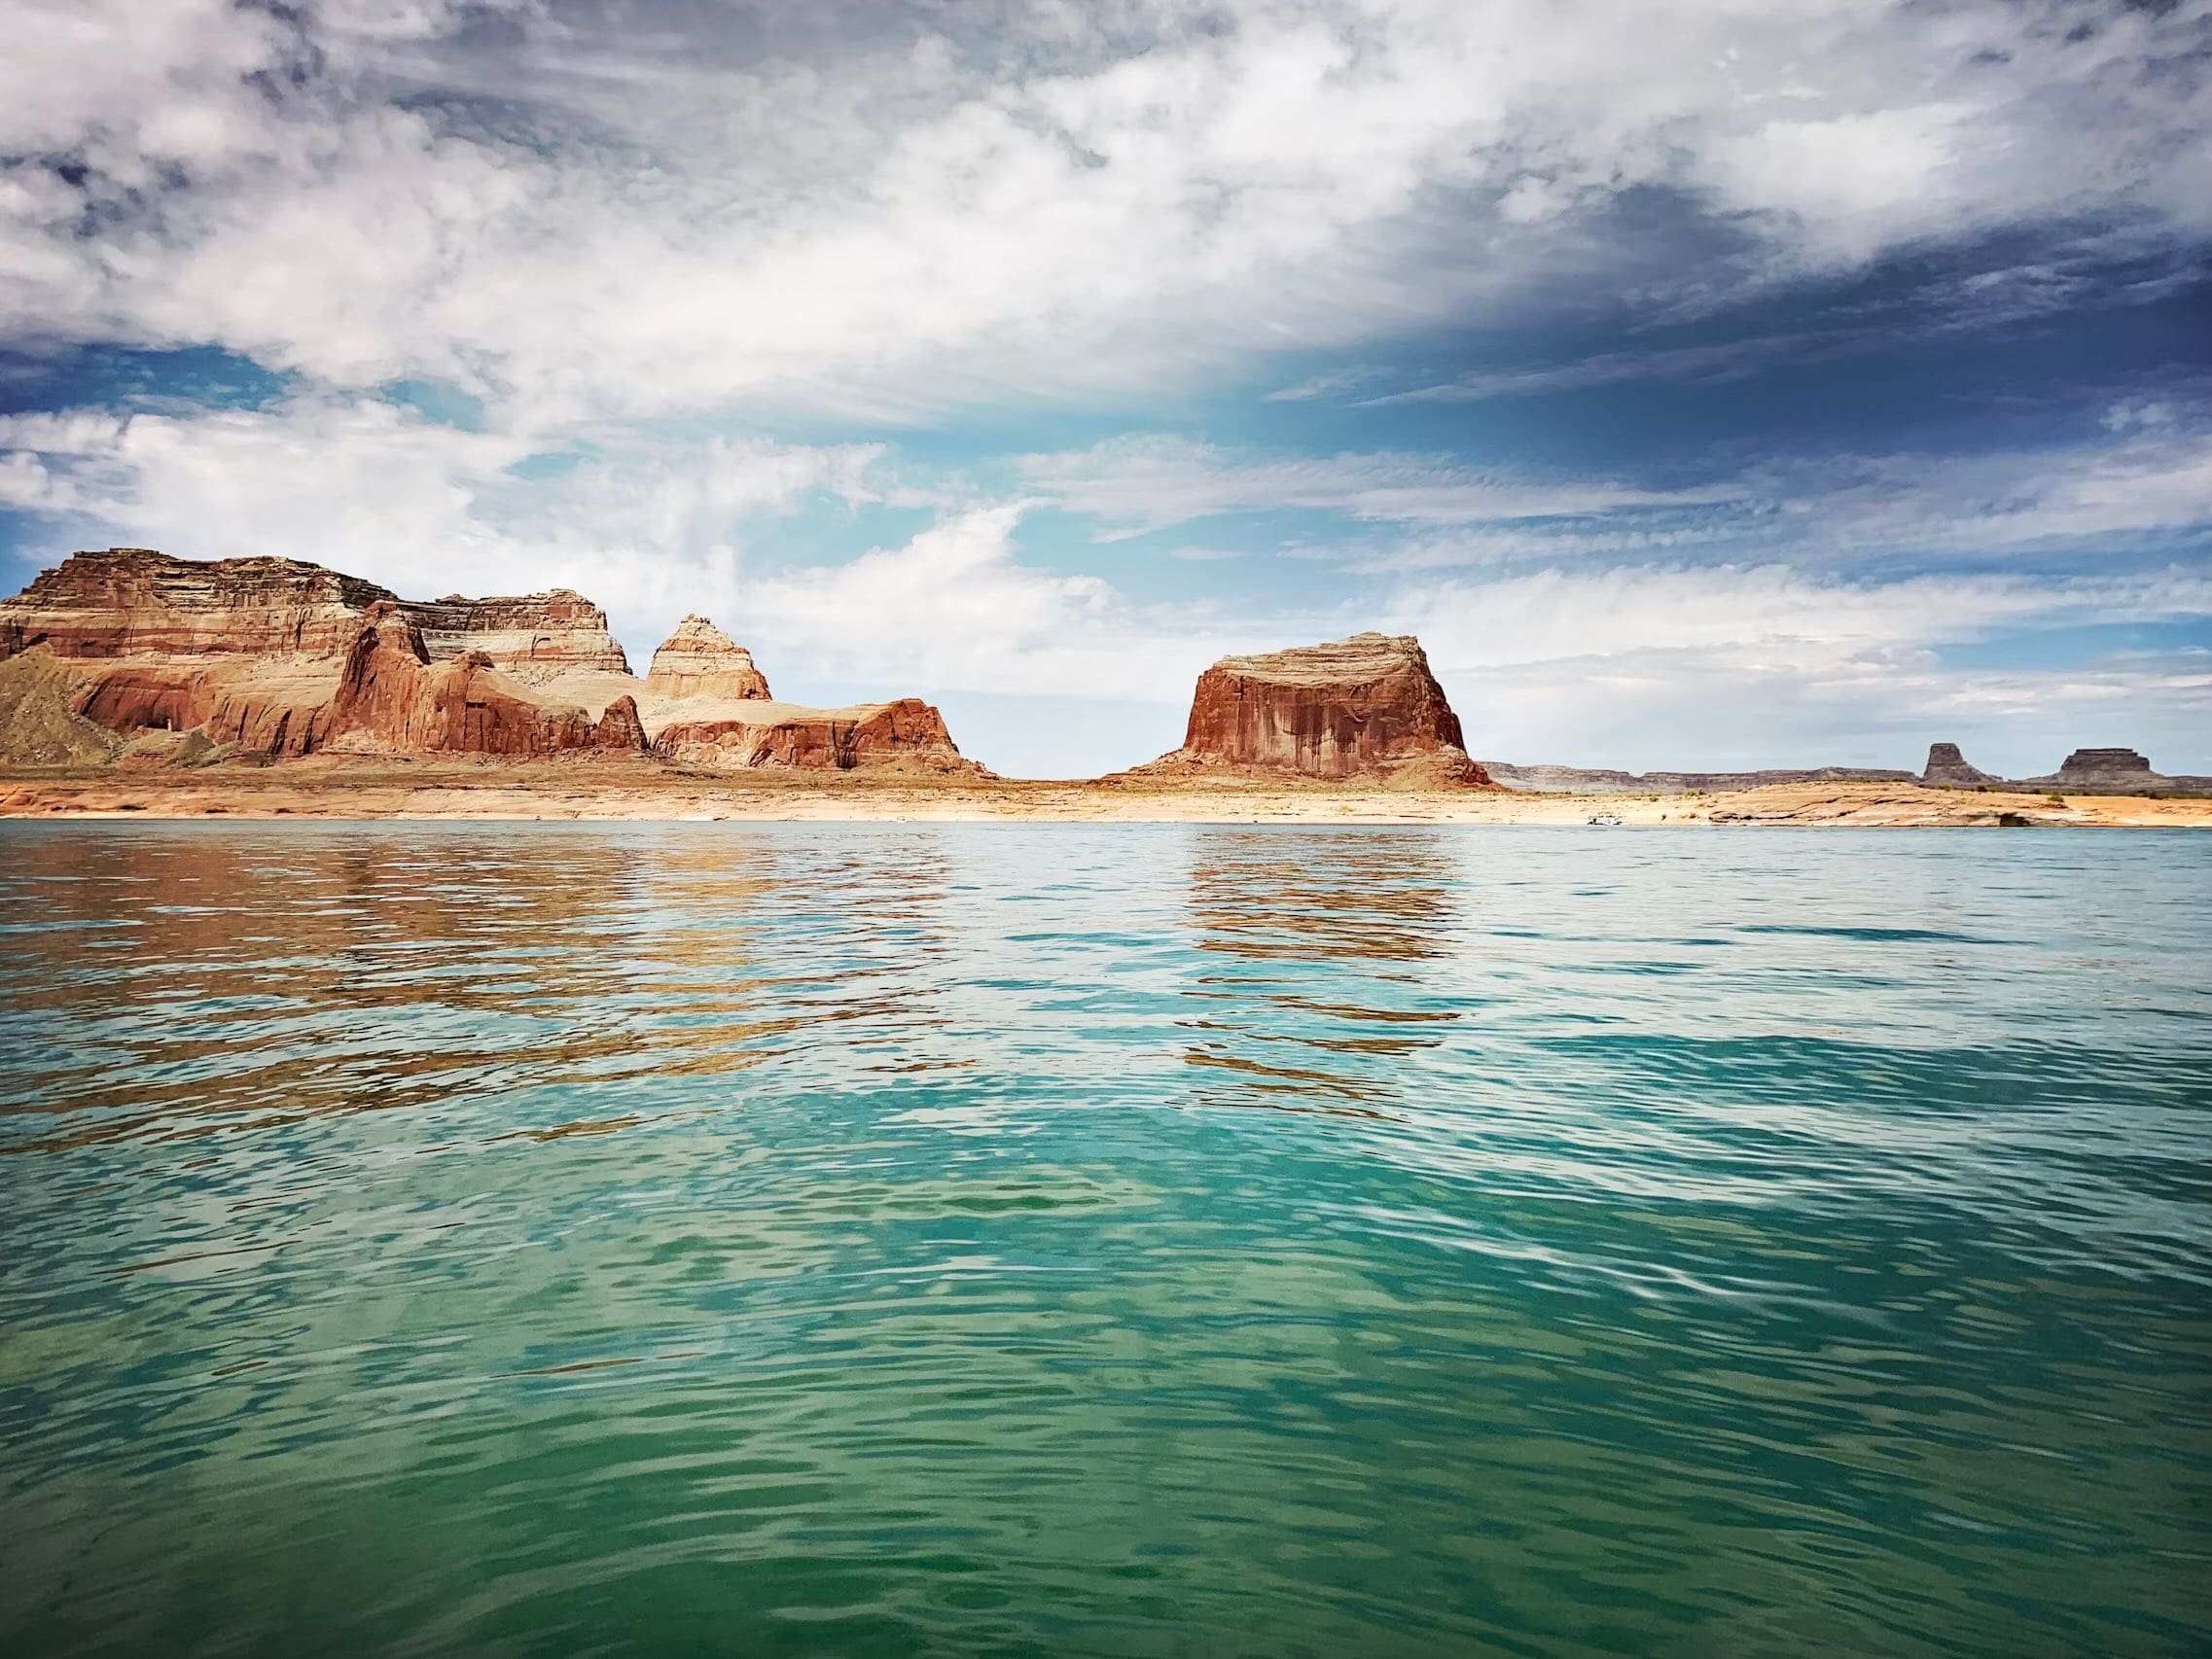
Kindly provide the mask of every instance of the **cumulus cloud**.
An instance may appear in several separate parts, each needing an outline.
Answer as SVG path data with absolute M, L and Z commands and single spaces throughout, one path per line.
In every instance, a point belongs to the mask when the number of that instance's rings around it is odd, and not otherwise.
M 1604 229 L 1618 203 L 1671 194 L 1685 215 L 1749 237 L 1743 281 L 2023 225 L 2153 226 L 2185 239 L 2205 233 L 2205 5 L 2117 8 L 2065 0 L 1648 7 L 1625 0 L 1259 0 L 1111 6 L 831 7 L 810 30 L 771 7 L 719 10 L 374 0 L 270 9 L 213 0 L 17 0 L 0 83 L 0 327 L 15 335 L 218 344 L 345 386 L 414 374 L 451 379 L 541 419 L 727 407 L 736 400 L 901 412 L 988 391 L 1158 385 L 1281 343 L 1340 343 L 1483 297 L 1541 297 L 1547 279 L 1635 242 Z
M 1325 418 L 1327 402 L 1472 401 L 1654 379 L 1725 381 L 1902 336 L 1898 304 L 1723 344 L 1666 336 L 1662 325 L 1807 278 L 1866 271 L 1902 251 L 1943 277 L 1909 301 L 1926 332 L 2169 292 L 2212 237 L 2212 0 L 987 0 L 956 7 L 514 0 L 12 0 L 0 71 L 0 339 L 32 354 L 57 344 L 222 347 L 283 376 L 267 407 L 102 407 L 0 418 L 0 508 L 191 553 L 296 552 L 416 592 L 577 586 L 606 601 L 634 645 L 698 607 L 855 690 L 1174 699 L 1209 656 L 1384 623 L 1422 631 L 1478 721 L 1571 759 L 1561 720 L 1613 718 L 1786 747 L 1896 710 L 2088 706 L 2124 685 L 2166 713 L 2203 706 L 2187 660 L 2047 680 L 1946 670 L 1945 646 L 2066 620 L 2201 617 L 2202 536 L 2212 521 L 2212 425 L 2167 387 L 2112 401 L 2095 435 L 1999 452 L 1716 456 L 1663 477 L 1388 448 L 1306 454 L 1140 435 L 955 476 L 904 465 L 900 445 L 744 438 L 826 413 L 900 424 L 980 401 L 1006 411 L 1098 394 L 1128 407 L 1179 387 L 1279 384 L 1278 351 L 1315 373 L 1267 397 L 1282 421 Z M 1101 573 L 1044 567 L 1022 545 L 1039 502 L 1089 521 L 1100 542 L 1274 512 L 1330 518 L 1295 586 L 1189 613 L 1142 605 Z M 1489 330 L 1619 303 L 1647 331 L 1574 359 L 1416 374 L 1372 368 L 1420 325 L 1480 317 Z M 771 521 L 828 510 L 920 512 L 843 563 L 763 556 Z M 1209 564 L 1229 594 L 1272 566 L 1210 525 L 1166 557 Z M 403 378 L 463 390 L 482 411 L 464 431 L 390 398 Z M 2087 578 L 2004 566 L 2058 546 L 2110 564 Z M 2120 258 L 2145 263 L 2126 292 L 2099 287 Z M 1963 567 L 1943 577 L 1901 569 L 1906 552 Z
M 1690 769 L 1818 764 L 1915 766 L 1932 740 L 1963 741 L 1983 764 L 2018 776 L 2048 770 L 2078 742 L 2161 740 L 2175 769 L 2199 763 L 2212 695 L 2212 659 L 2188 655 L 2070 667 L 1958 668 L 1942 649 L 2019 629 L 2212 617 L 2212 576 L 2183 568 L 2097 580 L 2048 581 L 1999 575 L 1867 581 L 1810 578 L 1785 568 L 1719 569 L 1650 565 L 1573 573 L 1552 572 L 1400 590 L 1391 625 L 1419 633 L 1466 724 L 1471 745 L 1484 758 Z
M 312 559 L 414 595 L 529 591 L 566 584 L 600 600 L 631 642 L 651 644 L 687 609 L 733 609 L 747 535 L 763 519 L 793 512 L 816 497 L 855 504 L 875 499 L 868 476 L 880 451 L 872 445 L 811 447 L 718 438 L 657 446 L 621 434 L 551 451 L 517 434 L 462 431 L 375 399 L 306 395 L 263 409 L 113 413 L 90 409 L 0 417 L 0 501 L 59 516 L 54 540 L 89 529 L 199 558 L 271 553 Z
M 1160 702 L 1182 697 L 1198 670 L 1223 649 L 1220 634 L 1183 618 L 1134 606 L 1100 577 L 1051 573 L 1019 561 L 1013 537 L 1027 504 L 1007 501 L 949 513 L 900 547 L 874 549 L 836 566 L 783 571 L 747 584 L 740 603 L 746 621 L 821 678 L 880 692 L 901 688 Z

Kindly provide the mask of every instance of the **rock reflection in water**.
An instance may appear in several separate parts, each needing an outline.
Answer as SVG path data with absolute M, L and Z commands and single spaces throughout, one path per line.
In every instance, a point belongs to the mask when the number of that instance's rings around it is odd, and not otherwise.
M 439 829 L 372 832 L 25 838 L 16 849 L 12 884 L 42 897 L 40 920 L 12 938 L 7 982 L 15 1016 L 80 1036 L 82 1061 L 47 1052 L 32 1088 L 0 1091 L 18 1150 L 285 1123 L 312 1113 L 417 1108 L 524 1089 L 553 1095 L 582 1086 L 606 1102 L 650 1079 L 741 1072 L 846 1025 L 873 1026 L 882 1042 L 931 1026 L 935 962 L 945 950 L 944 860 L 925 851 L 894 861 L 814 857 L 791 871 L 792 849 L 738 831 L 709 839 Z M 758 935 L 795 905 L 821 912 L 824 950 L 767 960 Z M 628 1122 L 618 1104 L 593 1124 Z
M 1220 960 L 1186 991 L 1198 1007 L 1183 1023 L 1195 1033 L 1184 1060 L 1208 1074 L 1198 1098 L 1205 1104 L 1385 1116 L 1406 1086 L 1400 1061 L 1442 1042 L 1442 1030 L 1459 1016 L 1436 995 L 1421 965 L 1445 959 L 1454 949 L 1460 900 L 1453 862 L 1439 836 L 1421 832 L 1339 833 L 1329 838 L 1327 862 L 1315 860 L 1313 839 L 1266 832 L 1201 831 L 1191 844 L 1191 919 L 1200 949 Z

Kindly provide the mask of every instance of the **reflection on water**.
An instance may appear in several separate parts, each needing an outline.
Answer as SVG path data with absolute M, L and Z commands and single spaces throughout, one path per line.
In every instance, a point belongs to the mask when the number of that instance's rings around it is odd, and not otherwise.
M 1374 1115 L 1408 1074 L 1391 1063 L 1445 1041 L 1435 1027 L 1460 1017 L 1456 1008 L 1429 994 L 1420 964 L 1448 957 L 1457 943 L 1452 865 L 1444 835 L 1425 831 L 1339 831 L 1322 837 L 1201 829 L 1191 838 L 1190 917 L 1198 949 L 1221 954 L 1220 966 L 1195 977 L 1184 993 L 1195 1005 L 1186 1023 L 1195 1033 L 1184 1059 L 1213 1074 L 1198 1091 L 1201 1103 Z
M 0 1651 L 686 1651 L 849 1653 L 2197 1652 L 2212 1641 L 2212 865 L 2192 837 L 1158 829 L 0 826 Z

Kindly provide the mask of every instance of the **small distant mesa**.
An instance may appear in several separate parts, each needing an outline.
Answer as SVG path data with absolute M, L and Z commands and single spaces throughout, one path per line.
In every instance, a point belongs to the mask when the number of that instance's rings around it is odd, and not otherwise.
M 1364 780 L 1401 787 L 1448 786 L 1493 787 L 1491 777 L 1466 752 L 1462 729 L 1415 637 L 1364 632 L 1342 640 L 1262 654 L 1226 656 L 1202 673 L 1196 683 L 1184 744 L 1170 754 L 1122 776 L 1140 779 L 1187 777 L 1206 773 L 1289 775 L 1335 781 Z
M 1918 781 L 1927 787 L 2006 789 L 2081 794 L 2119 795 L 2161 794 L 2196 794 L 2212 793 L 2212 777 L 2162 774 L 2154 771 L 2147 757 L 2132 749 L 2114 747 L 2077 749 L 2068 756 L 2055 773 L 2009 781 L 1980 770 L 1966 761 L 1957 744 L 1941 742 L 1931 745 L 1928 761 Z
M 959 753 L 936 709 L 915 699 L 823 710 L 774 701 L 752 656 L 704 617 L 690 616 L 659 652 L 645 680 L 634 676 L 599 607 L 570 588 L 516 597 L 406 601 L 378 585 L 307 562 L 270 556 L 193 562 L 142 547 L 77 552 L 0 606 L 0 759 L 30 764 L 199 765 L 226 759 L 286 759 L 321 754 L 546 757 L 574 753 L 647 755 L 720 770 L 772 766 L 988 776 Z
M 1938 742 L 1931 745 L 1927 760 L 1919 781 L 1927 786 L 1952 788 L 1992 784 L 2000 781 L 1967 762 L 1958 745 L 1950 742 Z

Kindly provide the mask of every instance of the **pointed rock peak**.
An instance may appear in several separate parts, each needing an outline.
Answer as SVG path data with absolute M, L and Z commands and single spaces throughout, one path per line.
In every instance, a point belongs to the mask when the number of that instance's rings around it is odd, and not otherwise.
M 648 673 L 648 690 L 657 695 L 675 698 L 698 696 L 736 700 L 767 699 L 770 695 L 767 685 L 746 649 L 738 645 L 707 617 L 695 613 L 685 617 L 667 640 L 656 651 Z

